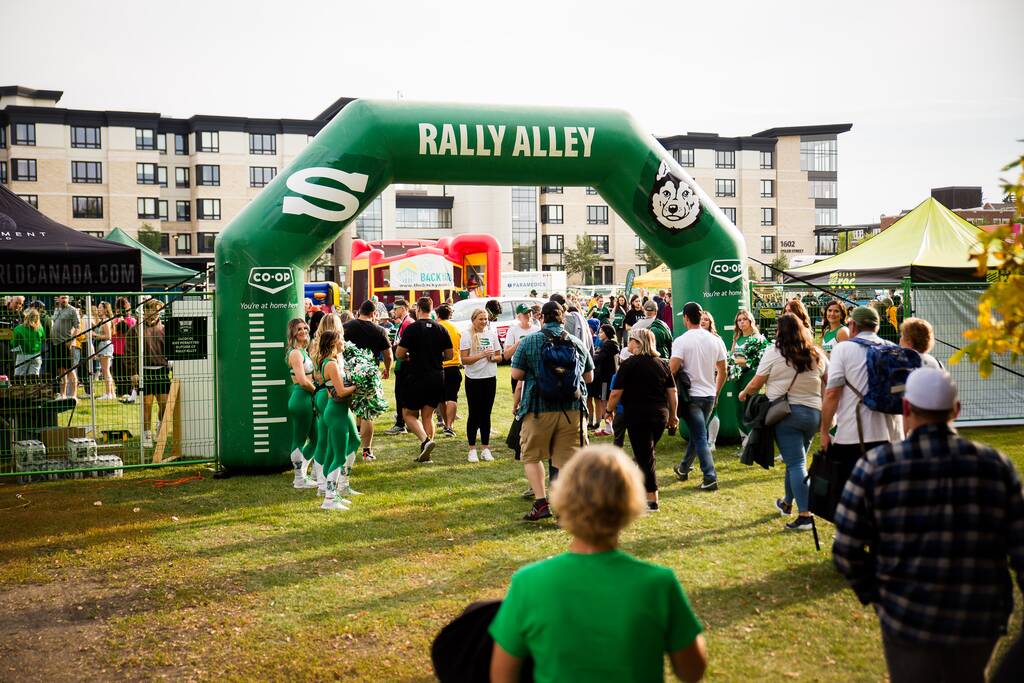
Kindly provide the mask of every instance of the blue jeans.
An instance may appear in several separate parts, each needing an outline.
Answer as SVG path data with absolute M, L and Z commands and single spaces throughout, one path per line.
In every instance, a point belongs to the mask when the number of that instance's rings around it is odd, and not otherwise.
M 785 488 L 785 500 L 788 504 L 795 499 L 799 512 L 808 511 L 808 499 L 809 487 L 807 481 L 806 454 L 813 437 L 818 431 L 822 413 L 817 409 L 791 403 L 791 413 L 775 426 L 775 439 L 786 467 Z
M 708 441 L 707 425 L 715 402 L 714 397 L 691 397 L 689 401 L 681 405 L 681 418 L 687 425 L 689 437 L 685 454 L 682 463 L 682 470 L 689 470 L 695 458 L 699 458 L 701 468 L 704 478 L 710 480 L 717 479 L 713 458 Z

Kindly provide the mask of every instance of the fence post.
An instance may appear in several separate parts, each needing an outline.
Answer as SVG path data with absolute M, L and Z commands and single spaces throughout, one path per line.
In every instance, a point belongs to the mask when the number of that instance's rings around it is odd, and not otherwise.
M 913 309 L 911 299 L 911 278 L 903 278 L 901 283 L 903 291 L 903 309 L 904 318 L 912 317 L 913 313 Z
M 94 346 L 92 342 L 92 331 L 87 333 L 85 342 L 82 346 L 82 356 L 87 358 L 85 365 L 85 370 L 89 377 L 89 381 L 84 383 L 89 388 L 91 425 L 91 434 L 92 438 L 99 442 L 96 421 L 96 400 L 95 396 L 97 385 L 93 378 L 93 364 L 96 358 Z M 92 299 L 91 294 L 86 294 L 85 313 L 88 313 L 89 327 L 91 327 L 97 323 L 92 314 Z
M 141 295 L 135 299 L 140 303 L 136 304 L 137 316 L 136 328 L 138 341 L 137 345 L 138 361 L 136 366 L 138 385 L 136 394 L 139 407 L 140 426 L 139 439 L 139 464 L 145 464 L 145 435 L 148 419 L 145 408 L 144 383 L 143 374 L 144 360 L 145 312 L 143 308 L 144 304 Z

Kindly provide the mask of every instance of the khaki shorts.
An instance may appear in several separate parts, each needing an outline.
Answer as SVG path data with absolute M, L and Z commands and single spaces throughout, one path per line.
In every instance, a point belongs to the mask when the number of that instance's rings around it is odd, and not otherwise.
M 564 466 L 580 446 L 580 414 L 578 410 L 565 412 L 542 412 L 537 415 L 531 412 L 524 416 L 521 429 L 521 458 L 523 463 L 535 463 L 551 460 L 553 465 L 560 468 Z M 586 429 L 583 433 L 584 446 L 588 443 Z

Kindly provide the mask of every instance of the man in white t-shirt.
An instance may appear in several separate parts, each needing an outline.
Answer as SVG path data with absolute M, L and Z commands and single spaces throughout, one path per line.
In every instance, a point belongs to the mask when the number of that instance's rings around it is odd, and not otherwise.
M 540 325 L 534 321 L 532 308 L 523 304 L 518 304 L 515 311 L 517 320 L 517 324 L 510 327 L 506 333 L 503 350 L 503 356 L 506 361 L 510 361 L 522 339 L 529 335 L 540 331 Z M 518 380 L 512 378 L 511 385 L 514 394 Z
M 840 460 L 848 477 L 861 455 L 882 444 L 901 441 L 903 437 L 902 416 L 872 411 L 860 403 L 860 399 L 847 383 L 863 395 L 867 393 L 868 385 L 867 356 L 868 348 L 852 341 L 855 337 L 876 344 L 892 345 L 877 334 L 880 318 L 875 308 L 861 306 L 852 310 L 850 328 L 851 339 L 837 344 L 832 350 L 828 371 L 828 383 L 823 401 L 820 437 L 821 447 Z M 834 417 L 836 421 L 836 432 L 834 436 L 829 434 Z M 858 412 L 862 434 L 858 432 Z
M 681 368 L 690 381 L 689 399 L 684 402 L 681 397 L 679 404 L 680 416 L 687 425 L 689 436 L 686 452 L 681 462 L 674 467 L 678 480 L 687 481 L 695 457 L 699 459 L 703 477 L 699 489 L 707 491 L 718 490 L 717 476 L 708 440 L 707 425 L 727 377 L 726 370 L 727 351 L 721 338 L 702 328 L 700 324 L 703 311 L 700 305 L 694 302 L 687 302 L 680 313 L 688 330 L 672 342 L 670 369 L 674 377 Z

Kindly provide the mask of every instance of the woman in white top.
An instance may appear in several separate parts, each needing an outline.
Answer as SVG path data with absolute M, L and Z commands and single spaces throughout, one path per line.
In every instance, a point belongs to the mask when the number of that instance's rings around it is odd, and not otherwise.
M 113 355 L 112 330 L 113 311 L 110 302 L 104 301 L 98 305 L 98 319 L 101 323 L 94 331 L 95 351 L 100 363 L 100 377 L 106 390 L 96 400 L 116 400 L 115 385 L 111 370 L 111 362 Z
M 468 462 L 489 461 L 493 460 L 489 447 L 491 417 L 496 391 L 497 363 L 502 359 L 502 351 L 496 333 L 490 325 L 488 313 L 483 309 L 477 309 L 472 313 L 471 320 L 472 326 L 468 333 L 461 335 L 460 352 L 464 368 L 466 401 L 468 405 L 467 436 L 470 449 L 468 456 Z M 478 458 L 476 446 L 477 430 L 480 434 L 482 452 Z
M 789 516 L 795 498 L 799 517 L 785 527 L 796 532 L 812 529 L 811 514 L 808 509 L 808 491 L 806 464 L 806 453 L 813 437 L 819 430 L 823 392 L 827 382 L 827 361 L 824 352 L 815 345 L 809 328 L 795 315 L 786 312 L 779 319 L 777 336 L 774 345 L 766 349 L 757 368 L 755 376 L 739 394 L 738 399 L 744 401 L 767 383 L 766 395 L 770 401 L 787 395 L 791 413 L 774 427 L 776 441 L 786 467 L 785 498 L 776 500 L 775 505 L 781 514 Z
M 505 360 L 511 360 L 521 340 L 529 335 L 540 331 L 540 325 L 534 321 L 532 308 L 520 303 L 516 308 L 517 324 L 509 327 L 505 339 L 503 354 Z M 514 394 L 516 388 L 517 380 L 511 379 L 511 386 Z

